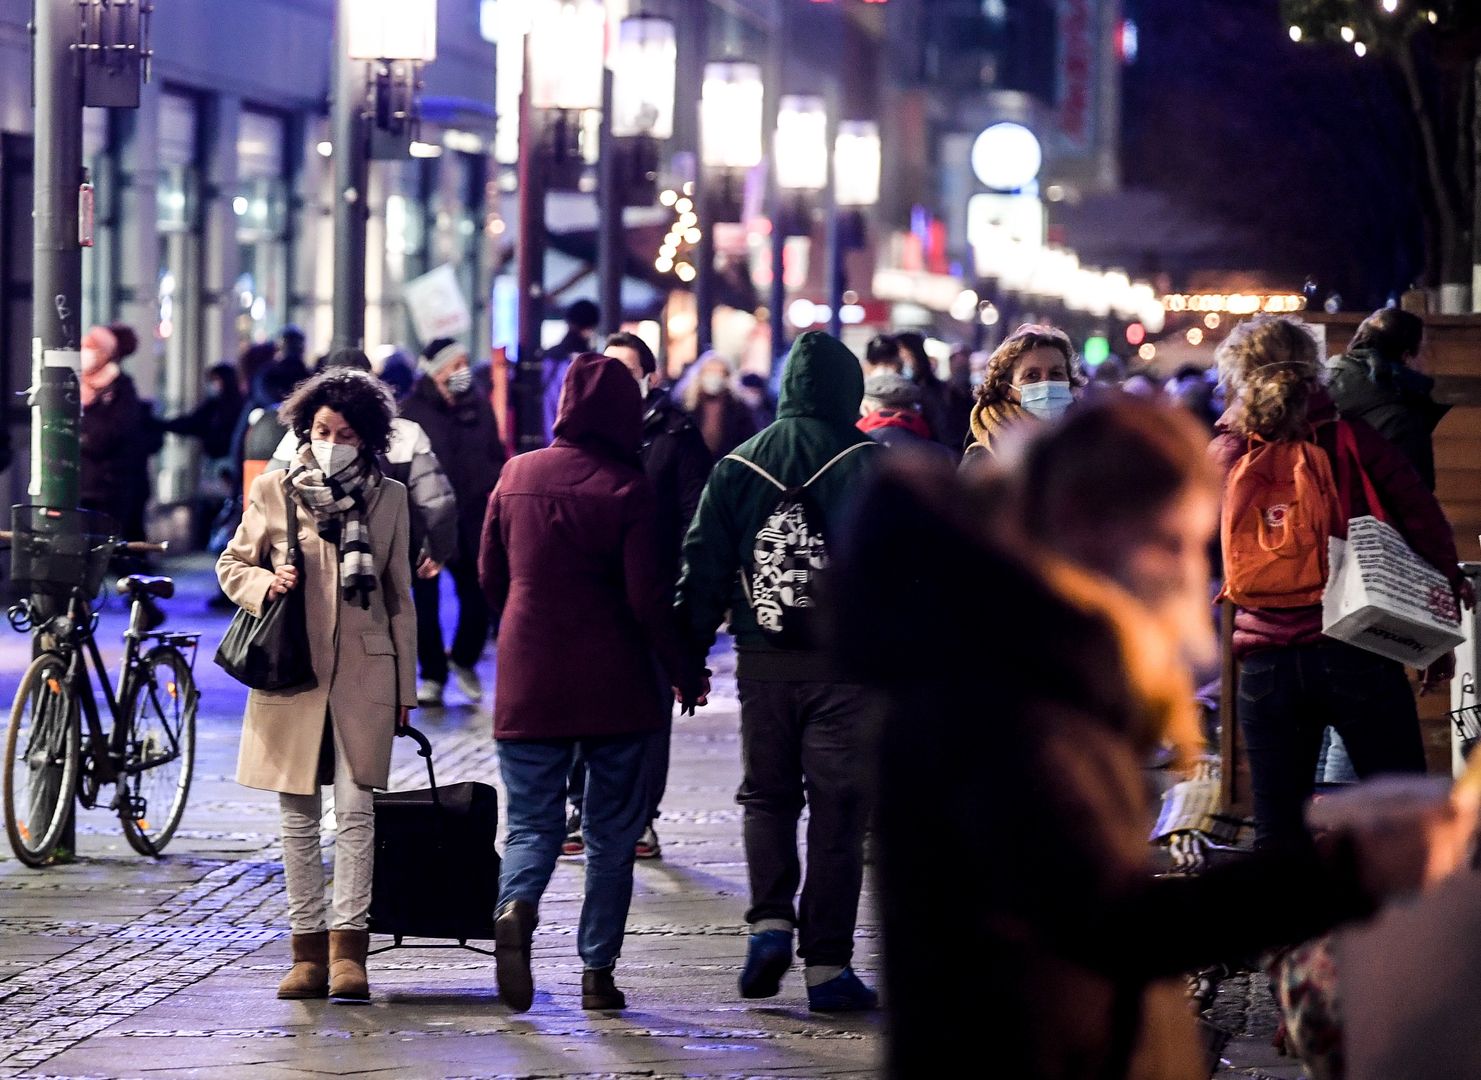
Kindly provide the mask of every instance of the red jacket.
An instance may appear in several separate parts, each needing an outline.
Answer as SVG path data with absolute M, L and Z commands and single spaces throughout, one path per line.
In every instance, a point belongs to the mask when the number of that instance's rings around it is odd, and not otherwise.
M 1416 553 L 1458 587 L 1462 577 L 1452 529 L 1440 505 L 1406 456 L 1361 420 L 1349 419 L 1361 463 L 1381 501 L 1383 515 L 1403 536 Z M 1313 643 L 1322 640 L 1322 607 L 1316 605 L 1285 609 L 1236 609 L 1234 647 L 1237 657 L 1258 649 Z M 1336 449 L 1337 411 L 1324 392 L 1318 392 L 1309 414 L 1316 431 L 1316 441 L 1331 458 L 1343 510 L 1348 519 L 1370 512 L 1360 483 L 1339 465 Z M 1247 449 L 1247 439 L 1229 430 L 1227 416 L 1218 423 L 1218 434 L 1210 446 L 1210 456 L 1226 476 Z
M 499 621 L 493 732 L 497 738 L 544 739 L 634 734 L 658 728 L 669 712 L 654 664 L 655 653 L 667 671 L 670 683 L 693 691 L 698 673 L 685 666 L 672 610 L 673 578 L 660 565 L 655 496 L 639 461 L 642 409 L 637 383 L 618 360 L 582 353 L 567 372 L 553 445 L 509 460 L 487 505 L 479 562 L 480 580 Z

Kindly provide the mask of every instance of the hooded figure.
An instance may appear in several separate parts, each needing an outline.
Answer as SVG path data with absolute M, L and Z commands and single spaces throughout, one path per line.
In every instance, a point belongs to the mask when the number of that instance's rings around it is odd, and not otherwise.
M 611 974 L 621 946 L 631 889 L 635 844 L 648 822 L 643 767 L 648 735 L 663 725 L 667 710 L 654 692 L 654 655 L 687 701 L 701 699 L 704 679 L 698 664 L 686 665 L 669 603 L 673 581 L 660 564 L 654 494 L 640 463 L 642 403 L 637 383 L 620 360 L 584 352 L 573 360 L 562 391 L 553 446 L 517 456 L 506 465 L 486 511 L 479 569 L 488 604 L 499 616 L 494 725 L 508 797 L 508 837 L 502 871 L 496 963 L 501 997 L 520 1012 L 533 1000 L 529 945 L 541 896 L 554 868 L 565 832 L 566 779 L 578 750 L 588 766 L 583 814 L 587 846 L 586 893 L 577 943 L 584 965 L 583 1008 L 623 1008 Z
M 827 654 L 816 646 L 787 648 L 766 640 L 745 594 L 760 531 L 779 504 L 780 491 L 760 472 L 793 489 L 809 483 L 809 528 L 819 530 L 828 544 L 836 543 L 846 507 L 882 455 L 879 445 L 857 429 L 864 379 L 858 359 L 835 337 L 811 331 L 796 339 L 784 373 L 776 421 L 718 462 L 704 491 L 694 525 L 686 539 L 678 605 L 697 657 L 706 654 L 727 611 L 737 648 L 744 776 L 738 798 L 744 809 L 744 838 L 751 883 L 750 939 L 739 991 L 746 998 L 774 997 L 791 962 L 794 927 L 800 930 L 799 953 L 805 960 L 809 1005 L 814 1011 L 849 1011 L 874 1008 L 878 999 L 849 968 L 863 868 L 863 837 L 870 809 L 875 738 L 882 710 L 877 693 L 838 675 Z M 800 877 L 796 827 L 805 801 L 810 810 L 805 890 L 796 906 Z
M 1376 348 L 1358 346 L 1326 362 L 1326 376 L 1329 393 L 1343 418 L 1361 419 L 1404 453 L 1432 492 L 1436 482 L 1433 443 L 1433 432 L 1451 407 L 1436 402 L 1432 396 L 1435 380 L 1400 361 L 1383 357 Z

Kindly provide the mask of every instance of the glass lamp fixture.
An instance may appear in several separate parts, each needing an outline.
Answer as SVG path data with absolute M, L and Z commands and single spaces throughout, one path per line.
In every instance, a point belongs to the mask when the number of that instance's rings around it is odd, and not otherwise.
M 775 168 L 778 186 L 787 192 L 817 192 L 826 188 L 828 171 L 827 150 L 827 106 L 821 97 L 797 95 L 782 96 L 779 105 L 774 143 Z
M 606 15 L 600 0 L 539 0 L 531 12 L 529 56 L 531 106 L 537 109 L 569 112 L 601 109 L 605 45 Z
M 611 57 L 613 75 L 612 132 L 616 138 L 639 137 L 666 140 L 673 135 L 676 58 L 675 25 L 668 19 L 650 15 L 633 15 L 621 21 Z
M 762 159 L 763 82 L 759 65 L 749 62 L 725 61 L 706 64 L 701 94 L 701 161 L 706 168 L 743 170 L 755 167 Z
M 835 199 L 839 207 L 858 208 L 872 206 L 878 202 L 881 176 L 881 142 L 877 124 L 871 121 L 840 121 L 835 146 L 834 165 Z
M 427 64 L 436 58 L 437 0 L 351 0 L 349 7 L 349 24 L 346 35 L 347 55 L 353 60 L 414 61 Z

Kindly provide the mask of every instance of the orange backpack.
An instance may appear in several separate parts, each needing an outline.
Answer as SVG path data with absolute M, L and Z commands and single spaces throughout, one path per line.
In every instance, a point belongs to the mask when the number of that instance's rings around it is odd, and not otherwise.
M 1268 442 L 1252 437 L 1249 448 L 1229 473 L 1220 523 L 1225 580 L 1222 596 L 1246 608 L 1292 608 L 1320 603 L 1328 576 L 1328 539 L 1345 533 L 1345 521 L 1329 455 L 1313 440 Z

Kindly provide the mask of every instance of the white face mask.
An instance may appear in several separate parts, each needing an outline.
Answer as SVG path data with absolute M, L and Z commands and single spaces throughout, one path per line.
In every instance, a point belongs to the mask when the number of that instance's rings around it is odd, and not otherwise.
M 1029 384 L 1019 387 L 1020 402 L 1025 410 L 1043 420 L 1053 421 L 1061 417 L 1074 401 L 1070 383 L 1066 381 L 1049 381 Z
M 651 392 L 651 376 L 646 374 L 638 379 L 637 382 L 641 398 L 645 401 Z
M 335 443 L 324 440 L 312 440 L 311 450 L 319 466 L 327 476 L 336 475 L 354 461 L 359 453 L 358 448 L 342 443 Z
M 713 396 L 721 394 L 725 389 L 727 380 L 724 375 L 708 373 L 700 376 L 700 387 L 705 394 Z
M 449 394 L 455 397 L 464 393 L 472 386 L 473 376 L 471 369 L 466 366 L 455 371 L 449 375 L 446 385 Z
M 912 364 L 906 364 L 902 366 L 900 374 L 906 381 L 914 381 L 915 375 L 915 370 Z

